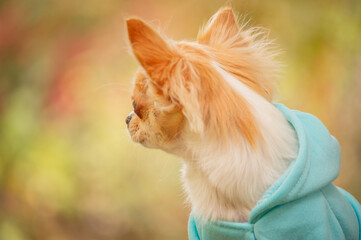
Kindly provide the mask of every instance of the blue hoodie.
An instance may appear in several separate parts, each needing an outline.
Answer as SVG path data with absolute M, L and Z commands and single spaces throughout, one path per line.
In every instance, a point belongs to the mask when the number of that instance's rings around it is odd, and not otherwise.
M 274 104 L 285 116 L 297 133 L 299 144 L 299 150 L 298 157 L 293 161 L 288 169 L 264 194 L 252 210 L 248 222 L 241 223 L 221 221 L 211 222 L 203 222 L 191 215 L 189 219 L 188 230 L 190 240 L 222 240 L 245 239 L 250 240 L 259 239 L 286 240 L 307 239 L 313 240 L 334 239 L 361 240 L 360 230 L 361 226 L 361 206 L 350 194 L 343 190 L 334 186 L 332 182 L 338 176 L 340 164 L 340 148 L 336 139 L 331 135 L 323 124 L 313 115 L 289 109 L 282 104 Z

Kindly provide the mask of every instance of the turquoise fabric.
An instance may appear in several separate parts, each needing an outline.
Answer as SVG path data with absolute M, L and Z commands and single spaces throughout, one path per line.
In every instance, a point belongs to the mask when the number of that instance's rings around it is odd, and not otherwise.
M 189 219 L 188 230 L 190 240 L 224 240 L 245 239 L 249 240 L 260 239 L 272 239 L 279 240 L 286 239 L 299 240 L 310 239 L 314 240 L 333 239 L 361 240 L 360 230 L 361 226 L 361 206 L 350 194 L 343 190 L 334 186 L 331 182 L 338 177 L 340 162 L 340 148 L 336 139 L 331 135 L 323 124 L 313 115 L 289 109 L 281 104 L 274 104 L 284 114 L 297 133 L 299 144 L 299 150 L 298 157 L 293 161 L 288 169 L 281 178 L 276 181 L 265 193 L 250 213 L 249 221 L 245 223 L 239 223 L 222 221 L 210 222 L 201 222 L 192 213 Z

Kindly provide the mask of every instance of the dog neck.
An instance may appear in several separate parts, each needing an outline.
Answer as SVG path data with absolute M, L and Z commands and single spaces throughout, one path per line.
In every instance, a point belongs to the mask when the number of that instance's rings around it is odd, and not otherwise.
M 204 220 L 219 220 L 243 222 L 248 221 L 249 213 L 263 194 L 285 171 L 292 160 L 297 156 L 298 146 L 295 132 L 282 113 L 271 103 L 248 88 L 235 78 L 216 65 L 217 70 L 228 83 L 240 94 L 245 98 L 250 106 L 263 138 L 256 147 L 252 147 L 240 133 L 240 141 L 236 143 L 232 140 L 219 144 L 219 140 L 206 135 L 189 143 L 181 154 L 184 159 L 183 178 L 185 190 L 188 194 L 188 198 L 192 205 L 194 214 Z

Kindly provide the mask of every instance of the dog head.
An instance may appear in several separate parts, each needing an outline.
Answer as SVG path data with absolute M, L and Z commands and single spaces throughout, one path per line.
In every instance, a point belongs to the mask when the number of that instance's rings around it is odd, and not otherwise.
M 174 41 L 162 35 L 140 19 L 132 18 L 126 21 L 131 49 L 140 65 L 135 77 L 132 97 L 134 110 L 126 119 L 128 130 L 133 141 L 152 148 L 159 148 L 169 152 L 182 154 L 188 151 L 190 145 L 197 145 L 212 141 L 225 143 L 230 140 L 235 141 L 242 139 L 252 146 L 256 146 L 262 137 L 247 100 L 247 96 L 243 96 L 236 91 L 232 83 L 225 81 L 225 75 L 230 75 L 248 89 L 268 100 L 272 99 L 274 90 L 272 81 L 277 64 L 273 61 L 273 53 L 264 39 L 259 38 L 260 32 L 254 29 L 243 30 L 237 23 L 237 19 L 231 9 L 225 8 L 217 12 L 210 20 L 206 27 L 200 31 L 196 42 Z

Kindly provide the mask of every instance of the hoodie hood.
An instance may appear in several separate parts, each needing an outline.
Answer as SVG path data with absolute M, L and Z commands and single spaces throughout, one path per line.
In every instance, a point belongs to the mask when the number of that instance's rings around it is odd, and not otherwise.
M 274 104 L 284 115 L 290 124 L 292 125 L 296 132 L 299 144 L 299 150 L 297 158 L 293 161 L 288 169 L 281 178 L 276 181 L 265 193 L 251 212 L 249 220 L 250 224 L 256 222 L 263 213 L 277 205 L 292 201 L 302 197 L 322 188 L 331 183 L 336 179 L 339 173 L 341 155 L 339 143 L 329 132 L 320 120 L 311 114 L 289 109 L 281 104 Z
M 335 234 L 345 234 L 354 237 L 358 231 L 359 225 L 355 211 L 347 200 L 331 183 L 338 177 L 340 165 L 340 147 L 337 140 L 333 137 L 319 119 L 313 115 L 290 109 L 281 104 L 274 105 L 283 113 L 296 132 L 299 144 L 299 150 L 297 158 L 293 160 L 286 172 L 267 190 L 250 213 L 249 221 L 245 223 L 238 223 L 221 221 L 201 223 L 191 215 L 189 222 L 189 239 L 225 239 L 257 239 L 261 236 L 275 237 L 270 239 L 325 239 L 319 236 L 328 233 L 325 226 L 320 226 L 325 222 L 334 221 L 335 216 L 340 226 L 346 226 L 346 230 L 342 229 Z M 299 232 L 307 233 L 307 229 L 317 233 L 313 238 L 296 235 L 290 236 Z M 351 220 L 347 220 L 342 214 L 350 216 Z M 317 227 L 312 227 L 313 220 Z M 282 231 L 288 232 L 282 236 Z M 264 231 L 273 231 L 270 234 Z M 347 239 L 349 238 L 334 238 L 338 239 Z M 331 232 L 334 227 L 330 226 Z M 318 212 L 318 216 L 313 216 Z

